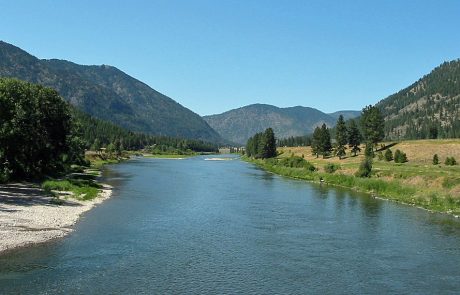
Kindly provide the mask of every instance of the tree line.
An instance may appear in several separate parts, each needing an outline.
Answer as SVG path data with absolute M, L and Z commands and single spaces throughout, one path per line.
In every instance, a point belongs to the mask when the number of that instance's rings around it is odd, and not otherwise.
M 98 151 L 101 148 L 118 151 L 121 150 L 135 150 L 148 149 L 154 152 L 173 152 L 178 153 L 187 151 L 202 152 L 217 152 L 218 148 L 217 144 L 199 140 L 179 138 L 167 136 L 157 136 L 129 131 L 110 122 L 101 120 L 93 117 L 80 111 L 71 106 L 72 111 L 72 115 L 75 120 L 75 123 L 78 127 L 86 149 Z
M 248 139 L 246 146 L 245 152 L 248 157 L 260 158 L 264 159 L 267 158 L 271 158 L 276 156 L 276 141 L 273 129 L 268 127 L 264 132 L 257 133 L 253 136 Z

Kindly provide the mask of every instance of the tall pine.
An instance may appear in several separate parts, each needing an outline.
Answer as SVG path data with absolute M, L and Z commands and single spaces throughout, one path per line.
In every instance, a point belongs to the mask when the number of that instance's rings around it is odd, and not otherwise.
M 367 145 L 371 148 L 384 139 L 384 119 L 380 111 L 377 107 L 369 105 L 364 108 L 362 112 L 361 119 L 361 124 L 365 141 Z
M 355 157 L 358 151 L 359 153 L 361 150 L 359 146 L 360 146 L 362 140 L 362 136 L 356 123 L 354 119 L 349 121 L 348 132 L 348 143 L 352 153 L 353 153 Z
M 312 150 L 312 154 L 316 155 L 317 159 L 319 155 L 321 150 L 321 129 L 320 127 L 316 127 L 313 134 L 311 146 Z
M 345 156 L 346 152 L 345 151 L 346 149 L 345 145 L 346 145 L 348 141 L 347 128 L 344 119 L 342 115 L 340 115 L 337 122 L 336 127 L 336 140 L 337 144 L 336 153 L 340 160 L 344 156 Z
M 327 124 L 323 124 L 321 128 L 320 138 L 320 152 L 324 158 L 329 155 L 332 149 L 331 138 L 329 130 L 326 125 Z

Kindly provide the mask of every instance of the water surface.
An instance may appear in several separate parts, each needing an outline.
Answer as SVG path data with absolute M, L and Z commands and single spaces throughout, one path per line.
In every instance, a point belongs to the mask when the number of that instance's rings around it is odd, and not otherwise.
M 268 173 L 242 161 L 205 161 L 203 156 L 184 160 L 138 159 L 112 166 L 105 173 L 105 181 L 115 186 L 114 197 L 84 215 L 71 235 L 61 240 L 9 253 L 0 257 L 0 294 L 169 294 L 173 293 L 252 294 L 458 294 L 460 290 L 460 223 L 452 218 L 342 190 L 284 178 Z

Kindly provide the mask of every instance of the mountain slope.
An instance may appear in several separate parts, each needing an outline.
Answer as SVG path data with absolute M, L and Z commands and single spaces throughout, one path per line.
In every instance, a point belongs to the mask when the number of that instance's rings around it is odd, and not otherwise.
M 299 106 L 286 108 L 279 108 L 275 106 L 263 104 L 253 104 L 216 115 L 205 116 L 204 118 L 212 128 L 218 132 L 222 137 L 236 143 L 245 144 L 248 138 L 252 136 L 256 133 L 264 130 L 269 127 L 273 128 L 277 138 L 284 138 L 292 136 L 298 136 L 312 133 L 315 127 L 325 123 L 329 126 L 333 126 L 337 122 L 335 118 L 316 109 L 312 108 Z
M 386 137 L 390 139 L 404 138 L 411 139 L 438 138 L 449 138 L 460 137 L 460 60 L 455 60 L 450 62 L 446 62 L 436 68 L 430 73 L 408 87 L 380 101 L 376 106 L 380 108 L 385 118 Z
M 51 87 L 55 89 L 68 101 L 79 109 L 95 117 L 110 121 L 129 130 L 157 135 L 164 135 L 213 141 L 221 141 L 220 136 L 198 115 L 166 96 L 112 66 L 85 66 L 62 60 L 41 60 L 10 44 L 0 41 L 0 77 L 12 77 Z
M 343 116 L 345 120 L 352 119 L 360 116 L 361 115 L 361 111 L 349 110 L 344 110 L 342 111 L 337 111 L 333 113 L 330 113 L 328 114 L 337 120 L 341 114 Z

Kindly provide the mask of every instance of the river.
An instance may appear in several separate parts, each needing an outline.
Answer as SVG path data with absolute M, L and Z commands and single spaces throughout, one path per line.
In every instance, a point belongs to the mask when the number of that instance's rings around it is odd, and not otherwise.
M 263 171 L 252 165 L 236 159 L 229 161 L 205 161 L 205 155 L 184 160 L 136 159 L 108 167 L 104 173 L 104 180 L 115 187 L 112 198 L 85 214 L 68 237 L 48 243 L 14 251 L 0 257 L 0 294 L 298 294 L 458 294 L 460 290 L 460 222 L 451 217 L 432 213 L 412 207 L 376 199 L 346 190 L 313 184 L 281 177 Z

